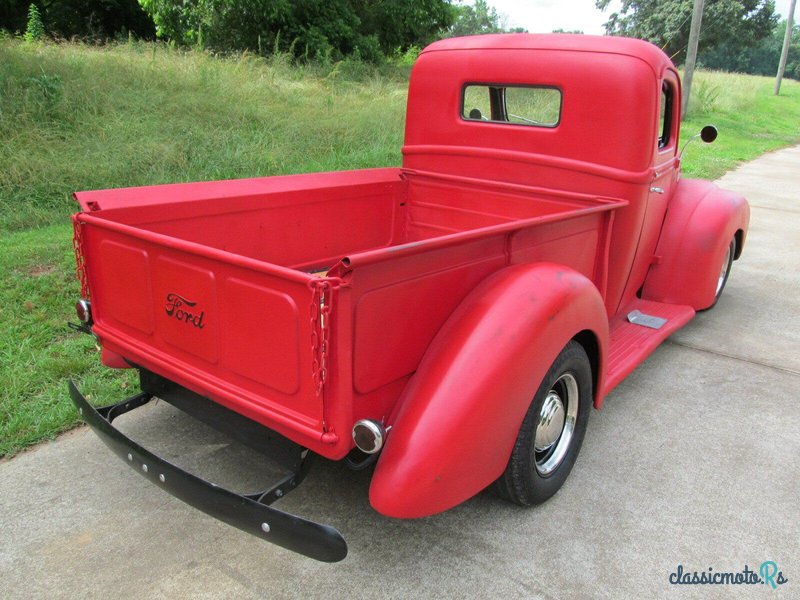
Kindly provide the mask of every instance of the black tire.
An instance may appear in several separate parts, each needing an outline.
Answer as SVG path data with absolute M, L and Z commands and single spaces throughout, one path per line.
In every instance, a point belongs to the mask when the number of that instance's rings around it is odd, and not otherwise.
M 727 253 L 720 268 L 720 276 L 718 279 L 717 288 L 713 303 L 706 310 L 713 308 L 719 300 L 727 283 L 732 267 L 733 262 L 737 247 L 735 236 L 730 242 Z
M 520 428 L 511 457 L 504 473 L 492 486 L 493 491 L 502 498 L 522 506 L 528 506 L 542 503 L 552 496 L 561 488 L 574 464 L 585 434 L 592 400 L 592 374 L 590 361 L 583 347 L 575 341 L 570 341 L 560 353 L 548 371 L 536 393 Z M 551 406 L 559 402 L 551 397 L 553 393 L 567 398 L 567 405 L 563 407 L 564 421 L 557 439 L 548 449 L 537 451 L 535 441 L 545 401 Z M 551 426 L 552 417 L 540 434 L 539 446 L 544 446 L 559 428 Z M 574 417 L 570 437 L 565 437 L 570 408 L 578 410 Z M 561 457 L 548 471 L 549 462 L 557 458 L 560 453 Z M 569 398 L 576 392 L 578 398 Z

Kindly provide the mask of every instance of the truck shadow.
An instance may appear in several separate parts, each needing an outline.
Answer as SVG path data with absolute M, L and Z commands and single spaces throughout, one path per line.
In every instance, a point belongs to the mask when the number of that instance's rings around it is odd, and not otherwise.
M 372 468 L 354 472 L 342 463 L 317 457 L 309 475 L 299 487 L 273 505 L 281 510 L 336 527 L 348 542 L 349 556 L 346 562 L 357 562 L 364 567 L 391 562 L 411 568 L 444 552 L 449 555 L 480 562 L 503 537 L 502 530 L 490 524 L 503 522 L 503 528 L 512 526 L 507 517 L 523 518 L 530 523 L 537 509 L 524 510 L 503 501 L 485 491 L 468 501 L 442 514 L 420 519 L 406 520 L 384 517 L 373 510 L 368 499 Z M 267 457 L 229 438 L 161 400 L 115 420 L 115 425 L 134 440 L 176 465 L 209 481 L 233 491 L 249 493 L 260 490 L 280 476 L 281 468 Z M 231 528 L 230 535 L 240 543 L 254 544 L 260 550 L 254 555 L 267 558 L 274 553 L 289 553 Z M 291 555 L 302 563 L 315 561 Z M 194 509 L 187 506 L 185 511 L 194 517 Z

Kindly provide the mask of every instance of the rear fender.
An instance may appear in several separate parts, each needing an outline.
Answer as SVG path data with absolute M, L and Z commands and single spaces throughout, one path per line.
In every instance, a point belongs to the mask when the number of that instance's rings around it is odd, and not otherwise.
M 656 251 L 657 261 L 651 268 L 645 281 L 642 293 L 643 298 L 665 303 L 689 305 L 698 310 L 706 309 L 714 303 L 719 272 L 727 249 L 732 238 L 737 237 L 736 259 L 742 251 L 749 224 L 749 205 L 741 195 L 722 189 L 707 181 L 689 179 L 680 181 L 670 202 L 662 231 Z
M 371 482 L 370 502 L 377 511 L 388 516 L 408 518 L 427 516 L 451 508 L 476 494 L 500 476 L 507 465 L 518 431 L 538 385 L 557 356 L 569 340 L 582 331 L 590 331 L 597 339 L 599 372 L 596 390 L 602 390 L 608 327 L 604 302 L 591 280 L 562 265 L 539 263 L 508 267 L 489 277 L 462 302 L 434 339 L 388 421 L 393 425 Z

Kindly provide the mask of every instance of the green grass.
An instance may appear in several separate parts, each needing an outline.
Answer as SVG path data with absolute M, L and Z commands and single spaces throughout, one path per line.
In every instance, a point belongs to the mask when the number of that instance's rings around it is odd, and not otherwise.
M 67 330 L 79 292 L 75 279 L 68 215 L 76 209 L 69 193 L 77 190 L 381 166 L 400 164 L 408 69 L 397 65 L 374 69 L 355 62 L 294 68 L 283 56 L 266 60 L 249 56 L 219 58 L 196 52 L 180 52 L 163 45 L 135 43 L 97 48 L 78 44 L 27 44 L 0 38 L 0 388 L 0 456 L 6 456 L 76 425 L 78 419 L 66 394 L 66 378 L 73 377 L 100 402 L 120 398 L 135 387 L 130 373 L 102 368 L 92 338 Z M 714 178 L 730 168 L 765 151 L 800 142 L 800 83 L 785 80 L 781 97 L 772 97 L 772 79 L 701 72 L 696 74 L 691 117 L 683 126 L 684 138 L 709 122 L 721 128 L 717 143 L 707 146 L 697 142 L 687 149 L 683 166 L 687 175 Z
M 128 388 L 133 389 L 130 374 L 99 368 L 99 355 L 90 336 L 75 334 L 65 326 L 79 291 L 74 274 L 74 259 L 69 242 L 71 226 L 57 225 L 3 236 L 0 241 L 0 336 L 0 456 L 11 454 L 23 447 L 53 436 L 76 423 L 75 411 L 66 397 L 66 381 L 71 376 L 98 398 L 122 398 Z
M 281 55 L 270 61 L 249 56 L 223 59 L 196 52 L 181 52 L 162 45 L 137 43 L 98 48 L 69 44 L 31 45 L 0 39 L 0 230 L 18 230 L 61 221 L 74 207 L 70 191 L 182 181 L 208 180 L 397 164 L 400 160 L 407 70 L 396 68 L 385 73 L 352 62 L 326 67 L 293 68 Z
M 773 95 L 774 79 L 760 76 L 698 71 L 694 77 L 688 117 L 682 124 L 681 145 L 706 124 L 716 125 L 720 135 L 713 144 L 704 144 L 698 140 L 686 148 L 683 163 L 683 172 L 685 176 L 715 179 L 743 162 L 770 151 L 800 142 L 800 82 L 784 79 L 779 97 Z

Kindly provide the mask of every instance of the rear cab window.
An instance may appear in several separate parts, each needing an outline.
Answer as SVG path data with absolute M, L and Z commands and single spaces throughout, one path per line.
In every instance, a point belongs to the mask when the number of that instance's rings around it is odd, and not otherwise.
M 561 117 L 562 93 L 558 88 L 549 86 L 528 86 L 493 84 L 468 84 L 464 87 L 462 95 L 461 116 L 464 120 L 470 121 L 553 128 L 558 126 Z

